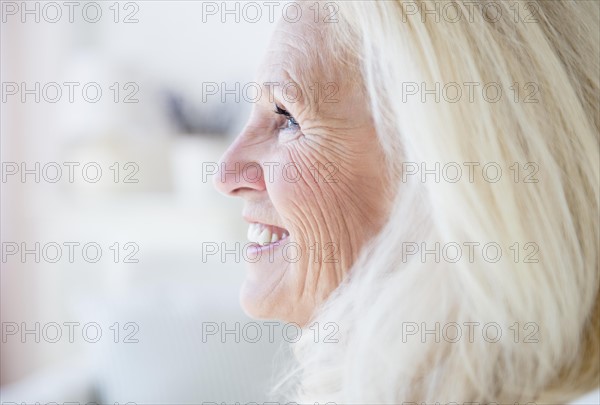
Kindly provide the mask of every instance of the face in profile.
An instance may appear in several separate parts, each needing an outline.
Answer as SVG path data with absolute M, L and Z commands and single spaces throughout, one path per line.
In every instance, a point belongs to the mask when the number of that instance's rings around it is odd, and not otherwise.
M 220 160 L 220 172 L 215 178 L 217 187 L 222 193 L 244 199 L 243 219 L 248 223 L 248 242 L 243 256 L 247 265 L 247 276 L 241 291 L 241 303 L 246 313 L 256 318 L 275 318 L 304 325 L 309 321 L 315 310 L 344 279 L 364 244 L 378 231 L 384 221 L 388 205 L 384 158 L 358 77 L 345 66 L 340 66 L 322 41 L 322 27 L 314 23 L 306 12 L 307 17 L 296 23 L 283 22 L 277 27 L 256 81 L 262 85 L 262 95 L 256 103 L 245 127 Z

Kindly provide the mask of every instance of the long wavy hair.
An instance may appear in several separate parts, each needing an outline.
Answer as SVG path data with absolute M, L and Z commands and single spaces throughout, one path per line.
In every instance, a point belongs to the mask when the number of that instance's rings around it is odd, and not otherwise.
M 294 347 L 295 365 L 275 389 L 288 399 L 303 403 L 333 401 L 337 403 L 478 402 L 512 403 L 519 401 L 562 403 L 596 387 L 599 380 L 599 171 L 600 92 L 599 3 L 592 1 L 482 1 L 474 9 L 473 2 L 338 1 L 338 23 L 323 25 L 327 51 L 352 54 L 368 98 L 395 192 L 395 203 L 386 226 L 365 248 L 344 281 L 317 312 L 309 325 L 333 323 L 339 328 L 335 343 L 324 342 L 308 330 Z M 436 168 L 436 163 L 464 169 L 461 181 L 436 181 L 434 175 L 408 175 L 407 170 Z M 428 250 L 435 246 L 462 246 L 463 258 L 455 262 L 426 254 L 406 254 L 423 245 Z M 473 96 L 436 98 L 426 91 L 450 84 L 476 83 Z M 500 261 L 465 258 L 468 244 L 480 247 L 491 241 L 502 249 Z M 491 181 L 480 174 L 468 179 L 467 170 L 470 164 L 476 172 L 489 163 L 503 171 L 499 180 Z M 427 9 L 442 12 L 447 3 L 453 3 L 439 19 Z M 489 88 L 504 90 L 500 99 Z M 495 324 L 494 333 L 480 329 Z

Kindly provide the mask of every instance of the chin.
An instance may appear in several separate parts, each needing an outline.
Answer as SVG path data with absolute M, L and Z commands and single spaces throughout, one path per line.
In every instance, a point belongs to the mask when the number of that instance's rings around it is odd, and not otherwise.
M 258 284 L 248 276 L 242 285 L 239 298 L 242 309 L 250 318 L 264 320 L 275 320 L 290 323 L 295 323 L 301 326 L 307 324 L 311 316 L 311 311 L 306 309 L 295 299 L 295 295 L 283 287 L 283 280 L 276 284 L 260 283 Z

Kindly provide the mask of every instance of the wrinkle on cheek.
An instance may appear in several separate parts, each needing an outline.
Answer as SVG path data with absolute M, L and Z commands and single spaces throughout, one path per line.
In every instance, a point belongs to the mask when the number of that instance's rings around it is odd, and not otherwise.
M 379 154 L 377 150 L 378 141 L 374 133 L 370 133 L 371 129 L 363 126 L 353 127 L 346 126 L 342 129 L 331 129 L 321 132 L 315 136 L 307 136 L 302 139 L 302 147 L 324 166 L 328 164 L 330 168 L 336 168 L 335 179 L 339 183 L 343 181 L 347 185 L 354 185 L 359 186 L 364 185 L 368 186 L 372 185 L 373 167 L 381 163 L 382 159 L 373 159 Z M 326 176 L 328 172 L 321 170 L 319 174 Z M 383 158 L 382 152 L 379 157 Z
M 347 151 L 347 153 L 329 153 L 327 149 L 313 143 L 307 143 L 299 155 L 308 155 L 311 162 L 320 162 L 324 165 L 320 167 L 318 179 L 308 178 L 309 183 L 316 187 L 330 207 L 335 207 L 341 214 L 337 217 L 341 231 L 350 235 L 351 246 L 355 252 L 362 246 L 364 239 L 369 238 L 371 233 L 380 227 L 384 219 L 386 202 L 383 195 L 385 179 L 385 174 L 378 165 L 383 165 L 383 154 L 379 155 L 376 146 L 371 146 L 366 142 L 367 146 L 363 145 L 355 149 L 360 152 Z M 334 170 L 333 174 L 324 167 L 328 163 L 334 163 L 328 168 Z
M 384 164 L 385 156 L 379 145 L 377 136 L 373 129 L 359 126 L 357 132 L 348 136 L 338 135 L 327 136 L 327 141 L 318 143 L 314 141 L 306 142 L 306 146 L 323 161 L 333 163 L 329 167 L 334 173 L 323 171 L 324 177 L 329 175 L 328 179 L 320 179 L 325 185 L 335 189 L 335 194 L 340 204 L 345 206 L 344 211 L 352 212 L 359 216 L 363 224 L 365 220 L 372 227 L 380 227 L 385 209 L 381 209 L 386 205 L 387 191 L 385 186 L 387 175 Z M 335 181 L 330 183 L 326 180 Z
M 332 149 L 335 147 L 319 145 L 314 142 L 305 144 L 310 152 L 321 165 L 318 178 L 313 181 L 318 183 L 324 195 L 331 195 L 335 205 L 342 207 L 342 211 L 346 213 L 342 218 L 351 219 L 359 223 L 350 224 L 346 227 L 349 232 L 364 227 L 365 220 L 369 225 L 376 226 L 372 219 L 379 215 L 365 215 L 365 213 L 378 213 L 380 203 L 379 199 L 381 192 L 381 173 L 373 169 L 373 165 L 382 161 L 369 162 L 372 151 L 368 151 L 364 147 L 355 149 L 362 151 L 359 153 L 352 151 L 348 148 Z
M 326 142 L 320 142 L 308 139 L 304 141 L 304 148 L 307 152 L 306 153 L 314 156 L 314 161 L 322 166 L 346 167 L 350 166 L 357 161 L 359 157 L 347 149 L 340 143 L 334 142 L 330 139 Z M 321 167 L 318 173 L 321 176 L 314 181 L 323 181 L 322 175 L 326 175 Z
M 312 224 L 307 227 L 302 225 L 297 228 L 305 230 L 300 232 L 296 241 L 304 253 L 301 260 L 297 263 L 298 270 L 296 275 L 297 277 L 296 290 L 299 302 L 307 302 L 313 304 L 318 304 L 324 301 L 327 297 L 340 283 L 343 277 L 343 270 L 342 261 L 337 256 L 338 263 L 328 263 L 324 262 L 324 257 L 323 244 L 322 239 L 311 229 L 315 229 Z M 298 215 L 299 224 L 306 219 L 306 215 Z M 295 205 L 296 209 L 300 209 L 300 205 Z
M 295 164 L 301 173 L 301 177 L 293 183 L 286 184 L 286 193 L 288 197 L 285 215 L 293 226 L 290 230 L 303 252 L 303 259 L 299 263 L 299 270 L 302 274 L 302 278 L 299 282 L 300 294 L 312 300 L 322 301 L 342 280 L 345 272 L 351 265 L 355 257 L 358 241 L 353 237 L 352 228 L 345 218 L 346 213 L 342 211 L 335 183 L 327 184 L 319 181 L 309 169 L 322 161 L 321 156 L 316 156 L 311 149 L 305 149 L 298 147 L 289 147 L 286 158 Z

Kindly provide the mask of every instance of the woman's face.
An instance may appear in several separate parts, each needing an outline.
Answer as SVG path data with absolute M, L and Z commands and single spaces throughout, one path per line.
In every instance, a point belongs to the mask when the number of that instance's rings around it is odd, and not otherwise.
M 262 92 L 244 129 L 222 157 L 219 172 L 215 177 L 218 189 L 225 194 L 242 198 L 245 204 L 242 215 L 248 225 L 248 242 L 243 255 L 249 269 L 241 293 L 241 303 L 246 313 L 256 318 L 274 318 L 305 325 L 315 310 L 340 283 L 350 268 L 366 241 L 380 229 L 387 215 L 388 204 L 384 158 L 358 77 L 354 77 L 326 50 L 321 38 L 323 28 L 311 21 L 309 12 L 298 23 L 282 23 L 275 32 L 257 81 L 262 87 Z

